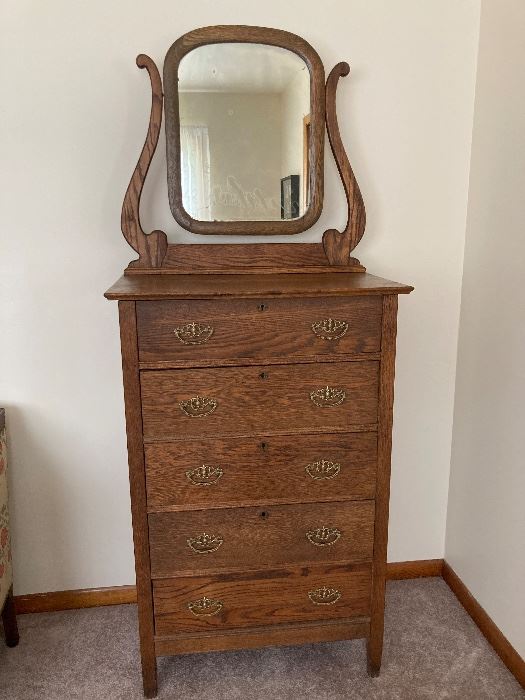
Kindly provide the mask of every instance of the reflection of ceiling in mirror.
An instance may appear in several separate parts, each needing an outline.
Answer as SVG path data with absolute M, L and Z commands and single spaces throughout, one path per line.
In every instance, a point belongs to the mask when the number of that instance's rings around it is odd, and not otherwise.
M 296 54 L 288 50 L 268 45 L 245 43 L 223 43 L 201 46 L 193 50 L 183 57 L 178 70 L 179 82 L 179 91 L 244 92 L 281 92 L 299 71 L 308 70 L 304 61 Z

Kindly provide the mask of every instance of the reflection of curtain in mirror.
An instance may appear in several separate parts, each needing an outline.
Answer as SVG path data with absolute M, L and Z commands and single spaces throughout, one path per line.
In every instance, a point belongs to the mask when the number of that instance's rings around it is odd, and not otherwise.
M 181 125 L 180 129 L 181 147 L 181 179 L 182 199 L 184 208 L 193 219 L 200 220 L 211 220 L 210 187 L 210 157 L 208 131 L 207 127 L 201 126 L 187 126 Z

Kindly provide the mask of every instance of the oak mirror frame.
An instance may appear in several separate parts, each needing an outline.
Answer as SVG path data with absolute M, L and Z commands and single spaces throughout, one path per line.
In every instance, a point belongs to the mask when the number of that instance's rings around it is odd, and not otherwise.
M 163 74 L 168 192 L 171 211 L 178 224 L 192 233 L 212 235 L 220 234 L 239 235 L 289 235 L 303 232 L 315 224 L 321 214 L 323 203 L 324 181 L 325 80 L 323 64 L 313 47 L 300 37 L 286 31 L 261 27 L 221 25 L 201 28 L 185 34 L 172 44 L 166 55 Z M 295 218 L 267 220 L 205 220 L 193 218 L 184 208 L 182 190 L 180 121 L 179 114 L 179 84 L 181 61 L 194 50 L 211 44 L 257 44 L 285 49 L 297 55 L 305 63 L 310 75 L 309 117 L 307 151 L 304 155 L 307 167 L 303 171 L 308 173 L 308 183 L 303 182 L 301 186 L 309 194 L 303 214 Z

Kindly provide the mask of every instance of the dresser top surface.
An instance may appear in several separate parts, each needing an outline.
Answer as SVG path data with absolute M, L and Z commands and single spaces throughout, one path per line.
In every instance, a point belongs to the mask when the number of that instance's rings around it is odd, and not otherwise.
M 387 280 L 364 272 L 338 273 L 239 274 L 146 274 L 124 275 L 105 293 L 105 297 L 111 300 L 191 299 L 202 299 L 228 297 L 242 298 L 261 297 L 294 297 L 405 294 L 410 293 L 414 287 Z

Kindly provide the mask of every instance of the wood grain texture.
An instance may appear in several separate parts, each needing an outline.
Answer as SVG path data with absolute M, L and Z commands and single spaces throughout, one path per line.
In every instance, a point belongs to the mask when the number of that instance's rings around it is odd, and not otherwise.
M 347 63 L 341 62 L 336 65 L 329 74 L 326 87 L 326 122 L 328 135 L 331 147 L 344 188 L 347 200 L 348 212 L 347 223 L 342 233 L 335 229 L 330 229 L 325 232 L 322 239 L 325 252 L 331 265 L 344 265 L 349 263 L 352 250 L 357 246 L 364 233 L 366 222 L 366 214 L 363 199 L 355 176 L 352 169 L 343 144 L 338 124 L 336 108 L 336 94 L 339 78 L 349 74 L 350 68 Z
M 125 405 L 129 474 L 136 577 L 138 600 L 139 632 L 144 692 L 147 697 L 153 697 L 157 691 L 157 674 L 154 641 L 153 607 L 146 497 L 146 485 L 145 481 L 140 386 L 138 364 L 135 303 L 128 301 L 119 301 L 120 332 Z
M 296 35 L 282 30 L 251 26 L 218 25 L 194 30 L 182 36 L 171 46 L 166 55 L 163 72 L 165 96 L 166 138 L 169 200 L 172 213 L 178 224 L 191 232 L 201 234 L 280 235 L 296 234 L 310 228 L 318 219 L 322 210 L 324 173 L 324 122 L 325 118 L 324 81 L 324 67 L 318 55 L 308 42 Z M 271 45 L 285 48 L 295 53 L 304 60 L 310 72 L 310 112 L 311 116 L 310 163 L 310 206 L 302 217 L 293 220 L 275 221 L 196 221 L 183 208 L 180 172 L 180 139 L 178 97 L 178 70 L 181 59 L 192 50 L 200 46 L 225 42 L 234 43 L 240 42 Z
M 154 513 L 149 515 L 151 568 L 153 578 L 159 578 L 251 569 L 256 570 L 269 567 L 328 562 L 364 562 L 371 560 L 373 548 L 374 501 L 354 501 L 345 503 L 326 503 L 295 505 L 278 505 L 237 509 L 221 509 L 172 513 Z M 198 537 L 203 533 L 219 537 L 224 541 L 215 551 L 203 554 L 194 552 L 188 544 L 188 539 Z M 323 527 L 339 529 L 341 536 L 333 545 L 317 546 L 308 541 L 306 533 Z
M 377 437 L 375 433 L 353 433 L 355 434 L 297 435 L 243 439 L 200 439 L 181 442 L 147 444 L 145 448 L 148 507 L 149 512 L 167 510 L 183 510 L 285 503 L 309 503 L 374 498 L 377 451 Z M 204 464 L 220 468 L 221 475 L 216 482 L 204 485 L 192 483 L 186 472 L 197 469 Z M 332 478 L 312 478 L 307 470 L 308 465 L 322 460 L 339 465 L 337 470 L 326 473 Z
M 443 563 L 443 578 L 482 633 L 521 686 L 525 689 L 525 661 L 519 654 L 479 603 L 447 562 Z
M 289 624 L 219 632 L 186 634 L 167 637 L 156 637 L 155 644 L 157 656 L 253 648 L 268 646 L 294 645 L 308 643 L 354 639 L 367 637 L 370 623 L 366 620 L 334 621 L 315 623 L 309 623 Z
M 89 608 L 110 605 L 132 604 L 137 602 L 136 585 L 124 585 L 112 587 L 82 589 L 30 594 L 15 596 L 15 606 L 18 614 L 49 612 L 64 610 Z
M 130 263 L 130 268 L 159 268 L 166 253 L 167 247 L 167 238 L 165 233 L 159 230 L 146 234 L 142 228 L 140 220 L 140 201 L 143 187 L 158 141 L 162 118 L 162 104 L 163 100 L 161 80 L 158 70 L 152 59 L 144 54 L 140 54 L 136 61 L 139 68 L 146 68 L 150 78 L 152 93 L 152 102 L 149 125 L 146 140 L 124 197 L 121 216 L 121 227 L 125 238 L 129 244 L 139 255 L 139 259 Z
M 397 329 L 397 296 L 384 296 L 383 301 L 382 356 L 380 365 L 379 414 L 378 437 L 378 461 L 373 562 L 373 582 L 372 586 L 370 632 L 367 651 L 369 674 L 376 677 L 380 671 L 383 645 L 386 568 L 388 533 L 391 457 L 395 364 L 396 335 Z
M 366 295 L 404 294 L 412 291 L 413 287 L 386 280 L 367 273 L 349 273 L 319 274 L 315 273 L 293 274 L 266 274 L 254 273 L 247 275 L 232 274 L 214 275 L 123 275 L 105 294 L 107 299 L 147 300 L 160 299 L 211 299 L 223 297 L 236 298 L 288 297 L 293 298 Z
M 13 594 L 13 586 L 11 585 L 6 597 L 1 614 L 3 624 L 5 641 L 8 647 L 14 647 L 18 645 L 19 641 L 19 633 L 16 614 L 15 604 Z
M 365 272 L 366 268 L 353 259 L 347 266 L 331 266 L 328 261 L 322 243 L 254 243 L 210 245 L 206 244 L 169 244 L 161 269 L 149 269 L 127 270 L 125 274 L 171 274 L 175 273 L 194 274 L 251 274 L 255 272 L 267 274 L 283 272 L 292 273 L 313 272 L 317 273 L 346 272 Z
M 262 298 L 257 300 L 235 299 L 231 300 L 141 301 L 137 303 L 137 315 L 139 358 L 140 362 L 215 359 L 286 357 L 287 361 L 295 356 L 322 355 L 334 356 L 345 354 L 375 352 L 380 350 L 382 306 L 381 297 L 374 296 L 337 299 L 331 298 L 304 299 L 298 304 L 296 300 Z M 213 329 L 212 335 L 200 344 L 184 344 L 184 335 L 181 341 L 174 331 L 194 322 Z M 312 328 L 312 324 L 329 319 L 344 321 L 348 328 L 340 338 L 329 339 L 321 330 L 316 334 Z
M 193 577 L 154 581 L 155 633 L 160 636 L 188 632 L 217 630 L 287 623 L 365 617 L 369 614 L 371 574 L 371 564 L 353 565 L 342 564 L 306 567 L 258 572 L 246 572 L 208 577 Z M 223 604 L 218 613 L 213 615 L 196 615 L 188 608 L 188 604 L 204 598 Z M 308 594 L 323 587 L 338 591 L 341 597 L 332 604 L 314 604 Z
M 237 436 L 248 434 L 259 434 L 284 427 L 289 432 L 297 429 L 350 431 L 353 424 L 375 424 L 377 420 L 378 375 L 379 363 L 371 362 L 336 363 L 239 367 L 228 367 L 209 369 L 154 370 L 141 372 L 144 437 L 147 441 L 158 439 L 168 440 L 174 437 Z M 188 417 L 181 408 L 182 403 L 196 397 L 204 397 L 216 400 L 216 409 L 210 414 L 199 417 Z M 310 394 L 327 386 L 344 391 L 345 398 L 338 406 L 320 407 L 311 400 Z
M 169 244 L 161 273 L 171 273 L 179 271 L 196 273 L 225 272 L 231 274 L 234 270 L 237 274 L 276 269 L 297 269 L 303 273 L 305 267 L 316 267 L 331 271 L 322 244 L 255 243 L 253 244 L 214 244 Z

